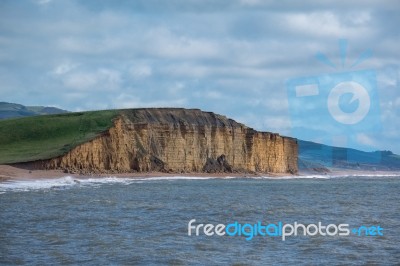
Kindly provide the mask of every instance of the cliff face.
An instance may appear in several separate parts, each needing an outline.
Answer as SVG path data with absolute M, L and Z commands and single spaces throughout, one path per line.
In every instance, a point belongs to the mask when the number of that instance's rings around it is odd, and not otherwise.
M 225 172 L 244 171 L 287 173 L 296 173 L 298 148 L 295 139 L 280 136 L 276 134 L 264 132 L 258 132 L 223 116 L 194 109 L 172 109 L 160 108 L 158 109 L 134 109 L 122 111 L 120 116 L 114 121 L 114 126 L 102 135 L 88 142 L 76 147 L 66 154 L 60 157 L 40 162 L 42 167 L 48 169 L 65 169 L 71 171 L 95 172 L 99 173 L 116 172 L 132 172 L 159 171 L 182 172 Z

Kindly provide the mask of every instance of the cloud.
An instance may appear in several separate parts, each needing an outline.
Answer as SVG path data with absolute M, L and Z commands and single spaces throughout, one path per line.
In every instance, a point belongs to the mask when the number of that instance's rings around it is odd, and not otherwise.
M 150 77 L 152 74 L 152 70 L 151 66 L 147 65 L 138 65 L 130 67 L 129 72 L 131 76 L 135 79 L 139 79 L 146 78 Z
M 109 90 L 113 90 L 118 89 L 122 81 L 121 77 L 119 72 L 114 70 L 101 68 L 95 71 L 86 71 L 84 72 L 78 71 L 70 73 L 62 77 L 62 80 L 65 87 L 74 90 L 86 90 L 90 91 Z
M 245 103 L 249 105 L 257 106 L 258 108 L 267 110 L 271 112 L 286 113 L 288 112 L 288 102 L 286 98 L 285 97 L 279 98 L 270 98 L 266 96 L 263 97 L 246 99 Z
M 220 50 L 217 44 L 212 41 L 204 39 L 191 37 L 179 34 L 173 34 L 171 31 L 164 27 L 158 27 L 150 30 L 145 34 L 143 41 L 148 44 L 146 49 L 149 54 L 165 58 L 170 58 L 179 59 L 183 58 L 188 59 L 199 58 L 203 59 L 218 56 Z
M 79 66 L 79 64 L 64 63 L 59 65 L 52 71 L 53 74 L 58 75 L 62 75 L 67 73 Z
M 366 146 L 374 147 L 378 146 L 377 143 L 377 142 L 373 137 L 369 136 L 364 133 L 360 133 L 356 135 L 356 139 L 359 144 Z
M 156 107 L 185 107 L 187 102 L 188 101 L 184 98 L 175 99 L 171 100 L 153 100 L 148 101 L 144 100 L 141 98 L 131 94 L 123 93 L 119 95 L 113 101 L 113 105 L 118 108 L 133 108 Z
M 46 5 L 50 3 L 51 2 L 53 1 L 51 0 L 37 0 L 36 2 L 40 5 Z
M 262 4 L 264 2 L 260 0 L 240 0 L 239 3 L 245 6 L 257 6 Z
M 21 3 L 17 1 L 5 1 L 0 11 L 0 99 L 23 103 L 55 104 L 69 110 L 162 106 L 194 107 L 222 113 L 258 129 L 291 134 L 285 82 L 290 78 L 335 72 L 315 59 L 316 52 L 323 52 L 335 63 L 340 64 L 340 51 L 337 44 L 339 38 L 349 38 L 347 62 L 354 62 L 364 50 L 371 48 L 375 55 L 353 71 L 371 68 L 377 70 L 382 119 L 384 131 L 377 139 L 381 148 L 390 147 L 400 154 L 400 137 L 396 135 L 400 113 L 399 61 L 400 52 L 398 48 L 400 37 L 398 30 L 400 5 L 394 0 L 371 1 L 350 0 L 340 2 L 332 0 L 323 1 L 313 0 L 297 2 L 290 1 L 230 0 L 215 1 L 175 0 L 168 1 L 152 0 L 122 1 L 115 2 L 106 0 L 89 1 L 85 0 L 34 0 Z M 297 126 L 312 128 L 316 130 L 329 130 L 314 122 L 319 119 L 317 113 L 315 118 L 304 117 Z M 314 101 L 298 107 L 304 108 L 316 106 Z M 368 139 L 361 137 L 365 144 Z
M 291 131 L 291 125 L 290 121 L 287 116 L 281 115 L 271 116 L 267 114 L 259 115 L 251 112 L 247 112 L 243 114 L 237 115 L 236 120 L 239 122 L 243 123 L 248 126 L 252 127 L 259 130 L 271 132 L 278 132 L 283 135 L 290 135 Z
M 333 38 L 331 37 L 342 38 L 359 38 L 365 36 L 370 36 L 372 32 L 368 22 L 369 22 L 371 18 L 368 12 L 354 12 L 348 15 L 339 14 L 331 11 L 326 11 L 322 12 L 307 13 L 289 14 L 285 15 L 285 19 L 288 23 L 288 28 L 293 32 L 298 32 L 310 37 L 326 37 Z

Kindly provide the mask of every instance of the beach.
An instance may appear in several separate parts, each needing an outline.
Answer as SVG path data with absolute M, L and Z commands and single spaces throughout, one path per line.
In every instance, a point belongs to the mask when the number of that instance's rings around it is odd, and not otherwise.
M 120 177 L 141 178 L 177 176 L 185 176 L 192 177 L 190 176 L 211 177 L 255 177 L 267 174 L 255 173 L 176 173 L 154 172 L 143 172 L 121 173 L 107 173 L 87 175 L 83 175 L 70 173 L 66 173 L 61 170 L 41 170 L 24 167 L 25 168 L 9 165 L 0 165 L 0 181 L 15 180 L 38 180 L 43 179 L 58 178 L 68 176 L 76 178 L 104 177 Z M 287 176 L 287 174 L 268 173 L 268 176 Z
M 308 170 L 301 171 L 297 174 L 293 175 L 286 173 L 203 173 L 176 173 L 154 172 L 143 172 L 121 173 L 107 173 L 86 175 L 67 173 L 61 170 L 41 170 L 25 167 L 21 167 L 9 165 L 0 165 L 0 182 L 9 181 L 28 180 L 54 179 L 68 176 L 73 178 L 80 179 L 110 177 L 140 179 L 146 178 L 161 177 L 202 177 L 223 178 L 230 177 L 245 178 L 270 177 L 280 179 L 278 178 L 297 177 L 313 177 L 311 176 L 323 177 L 364 176 L 398 176 L 400 175 L 398 171 L 367 171 L 347 169 L 332 169 L 328 172 L 321 173 L 316 171 Z

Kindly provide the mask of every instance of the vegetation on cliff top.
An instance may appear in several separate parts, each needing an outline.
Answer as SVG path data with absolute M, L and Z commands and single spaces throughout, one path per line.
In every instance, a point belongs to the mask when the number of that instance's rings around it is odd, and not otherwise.
M 0 122 L 0 164 L 23 162 L 53 158 L 64 154 L 76 146 L 94 138 L 109 128 L 113 125 L 113 119 L 119 114 L 119 110 L 109 110 L 105 111 L 82 112 L 21 118 L 2 120 Z

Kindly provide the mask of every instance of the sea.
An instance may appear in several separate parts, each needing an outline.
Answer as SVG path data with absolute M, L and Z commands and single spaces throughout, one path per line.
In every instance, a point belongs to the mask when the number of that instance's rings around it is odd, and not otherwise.
M 5 265 L 214 265 L 400 265 L 400 176 L 391 175 L 339 176 L 325 176 L 311 175 L 303 176 L 242 178 L 238 177 L 214 178 L 208 177 L 100 178 L 75 178 L 68 176 L 61 178 L 0 182 L 0 264 Z

